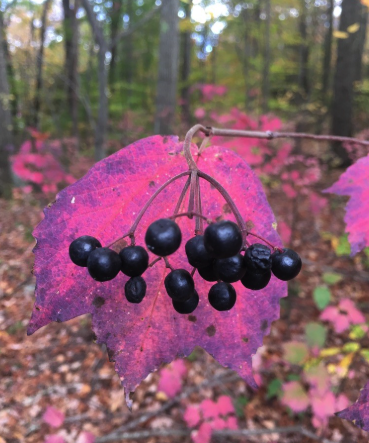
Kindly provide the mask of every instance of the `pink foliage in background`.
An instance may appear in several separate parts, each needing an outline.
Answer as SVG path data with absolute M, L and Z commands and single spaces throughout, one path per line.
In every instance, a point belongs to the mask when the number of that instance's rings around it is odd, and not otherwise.
M 238 429 L 238 425 L 233 404 L 231 398 L 224 395 L 219 397 L 217 402 L 210 399 L 205 399 L 199 404 L 188 406 L 184 414 L 184 419 L 189 427 L 196 427 L 197 429 L 192 432 L 191 436 L 194 443 L 209 443 L 211 438 L 212 430 L 231 429 Z
M 352 325 L 358 324 L 365 323 L 365 318 L 363 314 L 358 310 L 352 300 L 346 298 L 341 300 L 337 306 L 329 306 L 323 310 L 320 316 L 320 320 L 330 321 L 333 325 L 334 328 L 337 333 L 341 333 L 345 331 Z
M 66 172 L 61 163 L 60 158 L 62 154 L 61 141 L 46 142 L 44 135 L 37 133 L 33 130 L 33 134 L 38 134 L 38 138 L 33 141 L 27 140 L 21 146 L 19 152 L 11 157 L 12 168 L 15 174 L 21 179 L 26 182 L 39 187 L 44 194 L 55 193 L 58 191 L 58 185 L 65 185 L 74 183 L 76 181 L 74 177 Z M 26 194 L 30 188 L 24 187 Z
M 49 425 L 53 427 L 59 427 L 64 423 L 65 417 L 64 413 L 61 411 L 51 406 L 48 406 L 42 417 L 43 421 Z
M 161 370 L 159 376 L 158 391 L 163 392 L 170 398 L 172 398 L 181 391 L 182 385 L 182 381 L 183 377 L 187 374 L 187 369 L 183 360 L 179 359 L 174 361 L 167 367 Z

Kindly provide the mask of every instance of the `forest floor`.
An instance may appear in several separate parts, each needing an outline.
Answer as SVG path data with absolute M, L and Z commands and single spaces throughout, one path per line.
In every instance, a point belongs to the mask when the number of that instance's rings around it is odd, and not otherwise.
M 89 316 L 83 316 L 61 324 L 53 323 L 27 338 L 26 331 L 34 300 L 34 278 L 32 274 L 34 241 L 31 234 L 34 227 L 42 218 L 41 204 L 31 196 L 18 197 L 11 201 L 0 201 L 0 443 L 42 443 L 48 434 L 59 433 L 70 443 L 75 442 L 81 430 L 92 432 L 97 438 L 97 443 L 109 440 L 103 438 L 119 427 L 130 432 L 147 430 L 153 435 L 139 440 L 150 442 L 191 442 L 191 436 L 154 436 L 158 430 L 188 430 L 183 419 L 183 405 L 179 398 L 169 399 L 157 390 L 158 374 L 154 373 L 141 383 L 135 394 L 132 413 L 127 409 L 119 379 L 103 348 L 95 343 Z M 332 246 L 332 240 L 322 238 L 321 232 L 330 232 L 336 239 L 344 233 L 344 200 L 331 196 L 329 206 L 315 218 L 303 198 L 298 201 L 291 246 L 303 256 L 305 263 L 302 273 L 290 287 L 289 295 L 281 304 L 281 319 L 272 324 L 271 334 L 264 339 L 263 359 L 268 361 L 267 369 L 261 369 L 263 384 L 257 392 L 252 391 L 235 375 L 232 381 L 213 380 L 225 371 L 221 366 L 204 351 L 197 349 L 185 363 L 188 370 L 182 391 L 194 403 L 223 394 L 231 396 L 236 403 L 238 421 L 240 429 L 259 429 L 301 425 L 310 430 L 320 442 L 323 437 L 333 442 L 368 442 L 367 434 L 348 422 L 332 415 L 328 428 L 321 432 L 312 427 L 310 413 L 293 414 L 275 397 L 267 399 L 267 382 L 278 377 L 284 379 L 286 368 L 282 361 L 282 344 L 292 340 L 302 340 L 305 323 L 318 320 L 319 313 L 312 296 L 314 288 L 321 283 L 322 272 L 333 270 L 343 275 L 344 279 L 331 288 L 335 301 L 348 297 L 354 301 L 364 314 L 369 316 L 369 273 L 365 269 L 362 258 L 337 257 Z M 353 403 L 358 398 L 359 392 L 369 378 L 369 365 L 359 358 L 354 361 L 354 377 L 341 379 L 340 389 Z M 212 441 L 226 441 L 299 443 L 310 443 L 317 440 L 298 433 L 264 435 L 244 438 L 213 437 Z M 65 413 L 66 419 L 60 430 L 53 429 L 41 419 L 47 406 L 53 406 Z M 275 212 L 281 216 L 291 209 L 283 193 L 269 193 L 269 199 Z M 349 340 L 347 334 L 338 335 L 329 333 L 327 346 L 340 346 Z M 338 171 L 334 171 L 319 189 L 323 189 L 337 179 Z M 141 424 L 133 420 L 145 416 Z M 130 437 L 129 442 L 139 441 Z

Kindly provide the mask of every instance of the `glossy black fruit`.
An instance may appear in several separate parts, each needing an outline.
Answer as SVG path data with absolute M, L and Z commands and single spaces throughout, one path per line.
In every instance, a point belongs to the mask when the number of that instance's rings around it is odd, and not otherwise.
M 218 278 L 215 272 L 213 264 L 210 265 L 205 267 L 203 267 L 198 269 L 198 272 L 201 277 L 205 280 L 209 282 L 213 282 L 218 280 Z
M 246 272 L 246 268 L 244 262 L 244 258 L 240 253 L 234 256 L 229 258 L 215 260 L 214 265 L 214 269 L 216 276 L 217 274 L 218 279 L 228 283 L 232 283 L 237 281 L 241 279 Z
M 138 276 L 137 277 L 133 277 L 128 280 L 125 285 L 125 294 L 126 298 L 130 303 L 134 303 L 137 304 L 141 302 L 145 296 L 147 286 L 145 281 L 142 277 Z
M 120 251 L 119 255 L 122 262 L 121 271 L 126 275 L 130 277 L 136 277 L 142 275 L 144 271 L 148 268 L 149 261 L 149 257 L 147 251 L 143 247 L 139 246 L 128 246 Z
M 213 258 L 206 249 L 204 245 L 204 235 L 197 235 L 186 242 L 185 249 L 189 264 L 196 268 L 200 268 L 211 265 L 213 261 Z
M 178 269 L 170 272 L 166 277 L 164 281 L 165 287 L 168 294 L 172 299 L 179 302 L 183 302 L 189 300 L 194 294 L 195 289 L 194 285 L 194 281 L 192 277 L 188 271 L 183 269 Z
M 73 263 L 77 265 L 82 267 L 86 267 L 88 258 L 91 252 L 97 248 L 101 248 L 101 243 L 95 238 L 91 236 L 85 235 L 76 239 L 70 244 L 69 249 L 69 255 Z
M 247 271 L 241 280 L 241 283 L 247 288 L 253 290 L 260 290 L 266 287 L 268 284 L 271 278 L 271 271 L 269 270 L 261 274 L 257 274 L 252 272 L 253 271 Z
M 242 235 L 238 225 L 231 221 L 221 221 L 210 225 L 205 229 L 204 236 L 204 244 L 207 251 L 215 258 L 227 258 L 236 255 L 241 249 L 243 240 L 242 239 Z
M 119 272 L 121 268 L 121 261 L 118 253 L 108 248 L 98 248 L 93 251 L 90 254 L 87 261 L 87 267 L 91 277 L 98 281 L 103 282 L 110 280 L 116 277 Z
M 226 311 L 231 309 L 235 305 L 236 299 L 236 292 L 234 288 L 231 284 L 223 282 L 219 282 L 221 283 L 217 283 L 211 287 L 208 296 L 210 305 L 215 309 L 219 311 Z
M 300 256 L 294 251 L 290 249 L 286 248 L 282 250 L 284 252 L 276 251 L 272 254 L 272 271 L 275 276 L 279 279 L 285 281 L 290 280 L 294 278 L 298 275 L 300 271 L 302 266 L 302 262 Z
M 172 301 L 173 306 L 176 311 L 181 314 L 189 314 L 193 312 L 197 307 L 199 302 L 199 298 L 198 294 L 195 289 L 193 296 L 188 300 L 184 302 L 180 302 L 173 300 Z
M 255 273 L 262 273 L 266 272 L 270 270 L 272 265 L 271 252 L 270 248 L 265 245 L 256 243 L 247 248 L 245 253 L 244 260 L 246 267 L 249 271 L 253 271 Z
M 173 220 L 169 219 L 159 219 L 151 224 L 148 228 L 145 237 L 145 242 L 149 250 L 156 255 L 163 257 L 172 254 L 179 248 L 182 239 L 182 235 L 179 227 Z

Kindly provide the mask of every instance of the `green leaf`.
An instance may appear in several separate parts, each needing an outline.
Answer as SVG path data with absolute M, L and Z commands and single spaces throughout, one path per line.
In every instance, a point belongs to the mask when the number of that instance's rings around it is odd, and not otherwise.
M 274 397 L 280 397 L 282 393 L 282 385 L 283 385 L 282 381 L 278 379 L 274 379 L 268 384 L 267 389 L 266 397 L 268 400 Z
M 315 303 L 319 310 L 323 310 L 329 303 L 331 299 L 331 293 L 329 289 L 325 286 L 320 286 L 316 287 L 313 293 L 313 296 Z
M 345 344 L 344 344 L 342 348 L 343 352 L 351 353 L 353 352 L 357 352 L 360 348 L 360 344 L 355 342 L 349 342 Z
M 322 277 L 324 282 L 329 285 L 333 285 L 341 281 L 342 281 L 343 277 L 342 275 L 334 272 L 325 272 Z
M 291 341 L 283 345 L 284 351 L 284 357 L 286 361 L 292 364 L 298 365 L 302 365 L 308 358 L 310 353 L 308 348 L 306 344 L 301 342 Z
M 360 352 L 360 353 L 366 361 L 368 364 L 369 362 L 369 349 L 362 349 Z
M 234 403 L 236 415 L 240 418 L 244 417 L 245 416 L 244 407 L 249 403 L 249 399 L 245 396 L 240 396 L 235 399 Z
M 314 347 L 323 348 L 324 345 L 326 340 L 327 332 L 326 328 L 322 325 L 319 323 L 313 322 L 306 324 L 305 330 L 305 334 L 307 343 L 310 347 Z
M 344 236 L 339 237 L 337 247 L 336 245 L 335 252 L 337 256 L 344 256 L 346 255 L 349 256 L 351 252 L 351 248 L 350 244 L 348 240 L 348 236 L 346 235 L 342 235 Z

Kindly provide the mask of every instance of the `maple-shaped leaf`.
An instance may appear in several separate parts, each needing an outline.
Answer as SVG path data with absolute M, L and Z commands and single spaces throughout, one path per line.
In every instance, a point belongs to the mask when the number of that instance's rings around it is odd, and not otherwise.
M 354 404 L 335 414 L 339 417 L 351 421 L 358 427 L 366 431 L 369 431 L 369 381 L 361 391 L 359 398 Z
M 369 246 L 369 155 L 360 159 L 353 165 L 348 168 L 340 177 L 338 181 L 324 192 L 327 192 L 350 197 L 349 201 L 346 206 L 346 214 L 344 219 L 346 223 L 346 232 L 348 232 L 348 238 L 351 245 L 351 255 L 355 255 L 365 247 Z
M 35 249 L 36 301 L 28 328 L 29 335 L 52 321 L 65 321 L 86 313 L 92 313 L 92 326 L 99 343 L 105 343 L 126 391 L 126 401 L 131 406 L 130 394 L 149 373 L 179 357 L 188 356 L 196 346 L 201 346 L 223 365 L 235 370 L 253 387 L 258 387 L 253 379 L 251 358 L 270 329 L 271 323 L 279 317 L 279 299 L 287 295 L 287 285 L 273 276 L 268 286 L 260 291 L 247 290 L 239 282 L 234 284 L 237 294 L 237 302 L 232 310 L 219 313 L 209 305 L 207 295 L 212 283 L 205 282 L 196 272 L 194 276 L 196 289 L 200 298 L 199 307 L 190 315 L 178 314 L 173 308 L 171 300 L 166 293 L 163 282 L 168 271 L 162 259 L 143 274 L 147 287 L 146 296 L 140 304 L 131 304 L 125 299 L 124 286 L 128 278 L 121 273 L 113 280 L 102 283 L 93 280 L 86 269 L 72 264 L 68 252 L 70 243 L 82 234 L 96 237 L 103 245 L 107 245 L 128 232 L 140 210 L 159 187 L 173 176 L 188 171 L 183 154 L 183 144 L 175 137 L 154 136 L 136 142 L 98 163 L 81 179 L 58 194 L 54 204 L 45 209 L 45 218 L 33 232 L 37 242 Z M 236 153 L 214 146 L 205 150 L 198 158 L 198 168 L 217 179 L 231 195 L 249 229 L 277 246 L 281 245 L 276 229 L 275 219 L 259 180 L 251 169 Z M 159 218 L 171 216 L 187 179 L 185 175 L 169 185 L 157 198 L 144 215 L 136 232 L 136 244 L 145 246 L 144 238 L 148 225 Z M 213 219 L 234 219 L 229 207 L 216 189 L 201 178 L 200 182 L 203 214 Z M 183 246 L 194 234 L 194 221 L 182 216 L 177 220 L 183 235 L 181 248 L 169 258 L 171 266 L 190 270 Z M 116 248 L 117 252 L 123 246 L 121 241 Z M 193 145 L 192 150 L 194 156 L 198 148 Z M 187 209 L 188 197 L 183 206 Z

